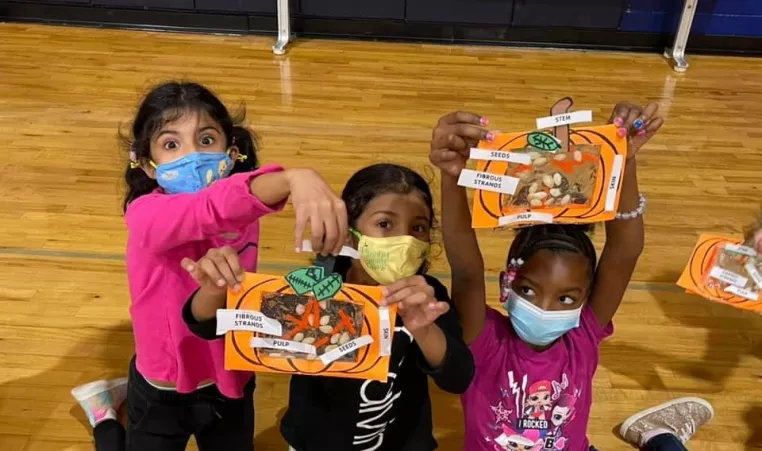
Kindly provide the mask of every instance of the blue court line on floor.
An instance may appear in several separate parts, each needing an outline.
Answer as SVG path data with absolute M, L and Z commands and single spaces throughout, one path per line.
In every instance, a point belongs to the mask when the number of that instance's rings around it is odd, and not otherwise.
M 124 254 L 92 252 L 64 251 L 37 249 L 33 249 L 10 247 L 0 247 L 0 255 L 15 256 L 23 256 L 46 257 L 70 259 L 82 259 L 99 260 L 120 261 L 124 261 Z M 668 283 L 640 282 L 631 282 L 628 289 L 644 291 L 679 292 L 685 291 L 683 289 L 673 284 Z M 264 271 L 287 272 L 297 267 L 291 264 L 275 263 L 259 261 L 259 269 Z M 431 276 L 444 280 L 450 280 L 450 275 L 445 273 L 431 272 Z M 489 282 L 497 283 L 497 275 L 487 275 L 485 279 Z

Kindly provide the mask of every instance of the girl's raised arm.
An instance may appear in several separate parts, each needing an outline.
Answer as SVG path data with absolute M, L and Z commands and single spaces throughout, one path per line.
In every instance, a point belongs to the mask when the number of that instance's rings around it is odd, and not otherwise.
M 628 160 L 622 182 L 619 211 L 624 217 L 607 222 L 605 227 L 606 233 L 606 240 L 596 272 L 589 303 L 601 325 L 606 326 L 612 319 L 620 304 L 644 246 L 644 225 L 642 215 L 645 199 L 640 196 L 637 179 L 637 166 L 635 157 L 639 149 L 658 132 L 663 123 L 663 119 L 657 116 L 658 104 L 650 103 L 645 109 L 628 103 L 619 103 L 614 110 L 609 121 L 620 127 L 620 134 L 628 134 Z
M 442 117 L 434 130 L 431 145 L 430 161 L 441 170 L 441 207 L 443 236 L 446 254 L 451 268 L 452 282 L 452 298 L 461 319 L 464 340 L 467 344 L 472 342 L 483 329 L 486 311 L 486 297 L 483 259 L 475 233 L 471 226 L 471 217 L 465 189 L 457 184 L 459 174 L 465 167 L 471 149 L 481 139 L 492 139 L 492 135 L 482 128 L 487 122 L 478 115 L 462 112 L 456 112 Z
M 295 247 L 300 250 L 306 223 L 310 223 L 313 247 L 317 252 L 338 253 L 347 234 L 346 210 L 342 201 L 314 170 L 308 169 L 292 169 L 284 171 L 278 165 L 267 165 L 253 172 L 237 174 L 218 181 L 197 193 L 167 195 L 155 193 L 142 196 L 130 204 L 125 215 L 131 240 L 137 240 L 137 245 L 153 252 L 163 252 L 190 242 L 199 241 L 240 229 L 266 215 L 280 210 L 290 194 L 296 212 Z

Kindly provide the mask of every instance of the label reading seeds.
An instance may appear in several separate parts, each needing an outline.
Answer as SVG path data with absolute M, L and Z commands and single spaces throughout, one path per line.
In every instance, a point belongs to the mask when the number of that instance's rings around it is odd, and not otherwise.
M 756 257 L 757 255 L 756 250 L 750 247 L 738 244 L 727 244 L 724 246 L 724 250 L 735 253 L 751 257 Z
M 364 335 L 348 342 L 331 351 L 324 354 L 320 357 L 323 364 L 326 365 L 334 361 L 347 354 L 369 345 L 374 341 L 371 335 Z
M 585 111 L 578 111 L 570 113 L 565 113 L 553 116 L 537 118 L 536 123 L 538 129 L 542 129 L 570 124 L 586 122 L 592 122 L 592 111 L 587 110 Z
M 278 336 L 282 336 L 282 325 L 276 320 L 272 319 L 257 311 L 249 310 L 227 309 L 217 309 L 217 335 L 222 335 L 230 331 L 247 331 L 265 333 L 263 334 Z
M 615 155 L 613 161 L 612 170 L 608 181 L 605 205 L 605 211 L 613 211 L 616 207 L 616 198 L 622 171 L 624 159 L 622 155 Z
M 250 347 L 255 348 L 262 348 L 282 350 L 292 352 L 316 355 L 316 348 L 312 345 L 294 341 L 271 338 L 253 337 L 250 342 Z
M 748 281 L 747 278 L 730 271 L 724 269 L 719 267 L 714 267 L 710 272 L 711 277 L 721 281 L 735 286 L 742 287 L 746 285 Z M 724 291 L 728 291 L 727 289 Z
M 553 223 L 553 215 L 548 213 L 528 212 L 499 217 L 498 224 L 501 227 L 519 223 Z
M 474 189 L 495 192 L 512 195 L 515 193 L 519 180 L 519 178 L 465 169 L 462 170 L 458 180 L 458 185 Z
M 729 286 L 724 289 L 724 291 L 744 298 L 750 300 L 754 301 L 758 300 L 759 296 L 758 292 L 742 288 L 735 286 Z
M 526 165 L 530 165 L 532 162 L 531 156 L 527 154 L 512 152 L 508 152 L 497 150 L 489 150 L 474 148 L 470 149 L 470 159 L 477 160 L 498 161 L 502 161 Z

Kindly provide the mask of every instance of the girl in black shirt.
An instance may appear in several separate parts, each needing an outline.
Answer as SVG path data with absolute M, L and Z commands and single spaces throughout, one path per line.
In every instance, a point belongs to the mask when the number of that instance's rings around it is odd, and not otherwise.
M 432 433 L 431 402 L 428 389 L 428 376 L 444 391 L 460 395 L 468 388 L 474 373 L 473 359 L 463 340 L 458 318 L 445 288 L 438 280 L 425 274 L 434 215 L 430 188 L 421 176 L 408 168 L 390 164 L 379 164 L 364 168 L 351 177 L 342 193 L 352 234 L 349 240 L 359 250 L 360 260 L 337 257 L 336 270 L 347 283 L 366 285 L 385 285 L 385 302 L 399 305 L 391 356 L 388 382 L 295 375 L 291 378 L 288 408 L 281 424 L 281 433 L 295 451 L 355 450 L 360 451 L 424 451 L 436 449 L 437 445 Z M 200 261 L 193 264 L 191 273 L 202 286 L 187 303 L 183 313 L 185 321 L 194 333 L 206 339 L 216 339 L 215 309 L 224 307 L 224 296 L 211 296 L 203 292 L 211 275 L 199 268 L 211 268 L 215 276 L 230 274 L 229 286 L 236 286 L 240 271 L 228 249 L 213 250 Z M 385 264 L 378 265 L 380 255 Z

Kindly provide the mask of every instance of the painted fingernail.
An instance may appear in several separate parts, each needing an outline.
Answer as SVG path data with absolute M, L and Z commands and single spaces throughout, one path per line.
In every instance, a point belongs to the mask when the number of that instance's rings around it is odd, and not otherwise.
M 242 274 L 237 276 L 236 275 L 236 279 L 240 282 L 242 282 L 245 278 L 246 277 Z
M 643 120 L 641 119 L 636 119 L 633 124 L 636 129 L 638 129 L 642 128 L 643 124 Z
M 487 132 L 486 139 L 489 143 L 490 142 L 494 141 L 495 137 L 494 133 L 493 132 L 489 132 L 488 134 Z
M 618 126 L 616 127 L 620 127 L 622 126 L 624 122 L 622 118 L 618 117 L 614 120 L 614 125 Z
M 226 285 L 224 284 L 226 284 L 224 280 L 221 279 L 217 281 L 217 285 L 221 287 Z
M 489 119 L 485 117 L 481 117 L 480 120 L 480 124 L 483 126 L 487 126 L 489 123 Z
M 185 267 L 186 271 L 190 272 L 194 270 L 194 266 L 193 264 L 189 264 Z
M 640 130 L 637 134 L 637 136 L 642 136 L 646 135 L 646 130 Z
M 619 128 L 617 132 L 618 136 L 621 137 L 625 137 L 627 134 L 627 129 L 623 128 Z
M 241 285 L 237 284 L 233 287 L 233 292 L 237 292 L 241 289 Z

